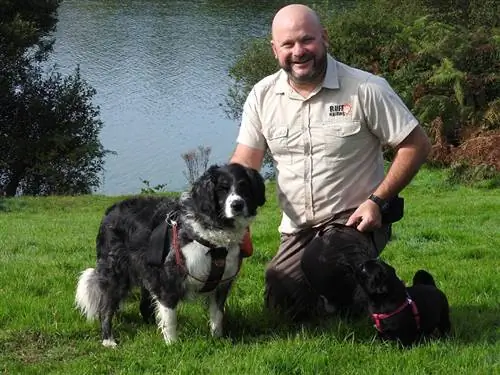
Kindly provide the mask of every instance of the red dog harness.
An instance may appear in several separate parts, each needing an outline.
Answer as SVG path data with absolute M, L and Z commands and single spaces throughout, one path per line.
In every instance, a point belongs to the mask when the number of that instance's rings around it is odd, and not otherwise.
M 390 313 L 376 313 L 372 314 L 372 318 L 374 321 L 376 329 L 380 332 L 384 332 L 381 326 L 381 321 L 385 319 L 389 318 L 395 315 L 404 310 L 407 306 L 411 306 L 413 315 L 417 326 L 417 330 L 420 330 L 420 316 L 415 302 L 407 295 L 407 297 L 402 305 L 394 311 Z
M 202 288 L 199 292 L 203 293 L 211 291 L 220 284 L 230 281 L 236 277 L 241 267 L 241 256 L 239 261 L 238 268 L 233 276 L 231 276 L 225 279 L 222 279 L 225 269 L 226 261 L 227 249 L 222 247 L 216 247 L 200 239 L 195 240 L 201 244 L 210 248 L 211 262 L 210 274 L 206 280 L 202 280 L 189 273 L 185 265 L 184 258 L 182 254 L 178 238 L 178 227 L 176 222 L 172 221 L 170 224 L 172 228 L 172 246 L 175 252 L 176 264 L 184 270 L 184 272 L 192 278 L 203 284 Z

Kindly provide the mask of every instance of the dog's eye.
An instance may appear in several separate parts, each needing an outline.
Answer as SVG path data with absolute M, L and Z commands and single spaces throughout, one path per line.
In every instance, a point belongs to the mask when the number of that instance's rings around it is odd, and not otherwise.
M 246 181 L 242 180 L 244 181 L 239 181 L 237 184 L 237 188 L 240 189 L 244 189 L 248 186 L 247 185 Z
M 225 183 L 221 183 L 217 185 L 217 190 L 222 192 L 226 192 L 229 191 L 230 187 L 230 185 Z

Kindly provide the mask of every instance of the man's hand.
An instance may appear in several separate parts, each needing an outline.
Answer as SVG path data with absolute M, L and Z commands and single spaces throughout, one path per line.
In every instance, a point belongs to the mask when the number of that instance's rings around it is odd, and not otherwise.
M 373 201 L 368 199 L 364 202 L 355 210 L 346 223 L 346 226 L 350 226 L 354 227 L 361 232 L 365 232 L 372 231 L 381 227 L 382 223 L 382 219 L 380 209 L 378 205 Z

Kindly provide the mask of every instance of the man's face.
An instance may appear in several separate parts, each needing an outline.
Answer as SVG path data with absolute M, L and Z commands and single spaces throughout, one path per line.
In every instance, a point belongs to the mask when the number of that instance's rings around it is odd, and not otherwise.
M 299 84 L 310 83 L 317 83 L 321 80 L 326 69 L 327 59 L 327 53 L 326 49 L 327 43 L 326 32 L 316 27 L 310 27 L 305 23 L 295 23 L 285 27 L 281 27 L 276 30 L 273 35 L 272 45 L 273 51 L 281 68 L 287 72 L 290 79 L 294 82 Z

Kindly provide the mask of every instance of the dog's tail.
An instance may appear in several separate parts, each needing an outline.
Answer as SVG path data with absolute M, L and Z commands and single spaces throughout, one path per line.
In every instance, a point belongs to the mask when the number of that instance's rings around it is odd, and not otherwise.
M 418 270 L 415 274 L 413 278 L 413 285 L 419 285 L 417 284 L 424 285 L 429 285 L 436 286 L 433 276 L 428 272 L 424 270 Z
M 75 302 L 76 307 L 80 310 L 82 314 L 86 316 L 88 320 L 93 320 L 98 316 L 102 293 L 101 292 L 98 281 L 98 275 L 94 268 L 88 268 L 82 272 L 79 278 L 76 291 Z

